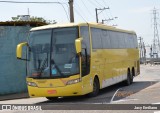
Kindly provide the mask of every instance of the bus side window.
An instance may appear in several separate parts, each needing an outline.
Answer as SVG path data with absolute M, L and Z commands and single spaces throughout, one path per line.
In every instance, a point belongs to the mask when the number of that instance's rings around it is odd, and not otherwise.
M 83 37 L 82 44 L 82 50 L 81 54 L 82 52 L 82 58 L 81 56 L 82 60 L 82 76 L 85 76 L 89 74 L 90 70 L 90 41 L 89 34 L 89 30 L 88 26 L 82 26 L 80 30 L 81 34 L 81 37 Z
M 89 66 L 88 61 L 89 60 L 87 54 L 87 49 L 86 48 L 82 48 L 82 52 L 81 56 L 82 60 L 82 76 L 84 76 L 88 74 L 89 74 L 89 68 L 88 70 Z

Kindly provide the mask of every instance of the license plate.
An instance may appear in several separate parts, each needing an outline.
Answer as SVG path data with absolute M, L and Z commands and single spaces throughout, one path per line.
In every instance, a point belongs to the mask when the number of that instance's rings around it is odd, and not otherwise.
M 55 90 L 48 90 L 47 93 L 50 94 L 56 94 L 58 92 Z

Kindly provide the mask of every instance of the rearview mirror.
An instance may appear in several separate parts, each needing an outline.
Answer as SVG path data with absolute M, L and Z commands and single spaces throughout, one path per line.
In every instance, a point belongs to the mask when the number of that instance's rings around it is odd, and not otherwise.
M 16 53 L 17 59 L 25 60 L 27 59 L 22 58 L 22 50 L 24 46 L 28 46 L 28 43 L 26 42 L 24 42 L 17 45 Z
M 75 44 L 76 50 L 77 53 L 81 53 L 82 49 L 82 43 L 81 45 L 82 39 L 83 38 L 79 38 L 75 40 Z

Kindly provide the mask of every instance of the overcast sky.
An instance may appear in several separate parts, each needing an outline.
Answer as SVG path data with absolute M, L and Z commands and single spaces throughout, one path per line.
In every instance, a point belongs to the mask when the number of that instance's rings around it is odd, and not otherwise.
M 94 22 L 96 21 L 95 12 L 95 8 L 111 7 L 110 8 L 109 10 L 107 9 L 99 14 L 99 21 L 102 21 L 102 19 L 107 19 L 115 17 L 119 17 L 116 19 L 105 24 L 113 25 L 117 24 L 118 26 L 117 27 L 125 29 L 134 30 L 137 34 L 138 38 L 140 35 L 144 40 L 146 44 L 152 44 L 153 40 L 153 27 L 152 22 L 153 24 L 153 18 L 152 11 L 155 6 L 158 9 L 160 9 L 160 0 L 74 0 L 74 6 L 75 22 Z M 25 1 L 46 2 L 46 1 L 51 2 L 62 2 L 67 4 L 63 4 L 64 8 L 59 4 L 16 4 L 4 3 L 0 3 L 0 21 L 7 21 L 11 20 L 11 17 L 14 17 L 18 15 L 24 15 L 28 14 L 27 11 L 29 7 L 30 16 L 36 16 L 45 18 L 47 20 L 55 20 L 59 23 L 62 23 L 69 22 L 67 16 L 69 12 L 68 5 L 68 0 L 23 0 L 23 2 Z M 67 13 L 67 15 L 66 16 L 65 9 Z M 156 20 L 159 22 L 160 24 L 160 20 Z M 15 1 L 19 1 L 21 0 L 17 0 Z

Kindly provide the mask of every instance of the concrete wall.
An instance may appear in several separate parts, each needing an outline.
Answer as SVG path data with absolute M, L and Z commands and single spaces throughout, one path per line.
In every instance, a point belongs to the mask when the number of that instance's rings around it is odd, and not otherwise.
M 0 26 L 0 95 L 16 93 L 25 92 L 27 91 L 25 76 L 26 76 L 25 62 L 20 60 L 17 60 L 16 57 L 16 47 L 18 43 L 22 42 L 27 41 L 27 39 L 30 28 L 29 26 Z

